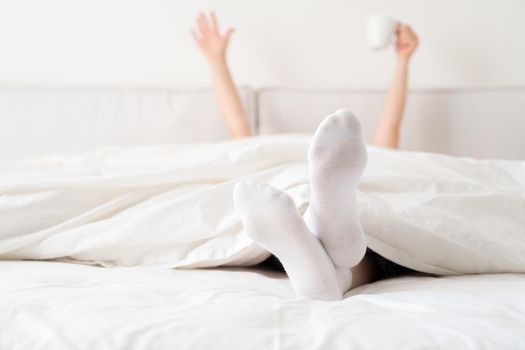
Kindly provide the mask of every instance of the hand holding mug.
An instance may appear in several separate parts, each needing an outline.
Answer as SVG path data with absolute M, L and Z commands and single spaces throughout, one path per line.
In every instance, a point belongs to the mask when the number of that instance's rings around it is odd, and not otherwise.
M 398 58 L 405 59 L 409 59 L 417 47 L 418 45 L 418 38 L 412 29 L 408 25 L 404 24 L 400 24 L 397 28 L 396 32 L 397 36 L 396 45 L 396 53 Z

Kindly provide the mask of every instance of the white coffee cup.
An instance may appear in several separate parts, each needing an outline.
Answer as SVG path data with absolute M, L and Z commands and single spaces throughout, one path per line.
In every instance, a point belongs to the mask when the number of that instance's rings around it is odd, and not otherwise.
M 393 42 L 395 32 L 399 22 L 393 19 L 383 15 L 379 14 L 375 14 L 368 17 L 367 24 L 367 32 L 368 42 L 369 46 L 373 49 L 381 49 L 386 47 Z

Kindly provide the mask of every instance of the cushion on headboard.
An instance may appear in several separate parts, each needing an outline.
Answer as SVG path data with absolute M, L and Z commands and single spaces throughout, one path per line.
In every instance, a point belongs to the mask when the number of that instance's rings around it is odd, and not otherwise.
M 410 90 L 407 102 L 405 118 L 401 132 L 401 149 L 436 152 L 460 156 L 486 158 L 525 159 L 525 88 L 497 88 L 492 89 L 414 90 Z M 274 88 L 261 90 L 258 95 L 258 131 L 262 134 L 290 132 L 312 132 L 324 117 L 340 108 L 349 108 L 361 120 L 366 141 L 371 142 L 384 105 L 385 91 L 377 90 L 314 90 Z
M 62 153 L 66 151 L 81 151 L 100 146 L 149 144 L 182 142 L 216 141 L 228 138 L 228 131 L 219 113 L 212 89 L 117 88 L 0 88 L 0 161 L 7 161 L 51 153 Z M 254 92 L 248 88 L 240 88 L 241 99 L 253 125 L 254 111 Z

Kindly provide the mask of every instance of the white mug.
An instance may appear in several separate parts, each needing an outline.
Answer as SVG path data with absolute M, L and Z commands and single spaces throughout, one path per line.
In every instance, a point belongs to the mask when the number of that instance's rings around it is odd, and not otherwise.
M 399 22 L 393 19 L 383 15 L 379 14 L 375 14 L 368 17 L 367 24 L 367 32 L 368 42 L 369 46 L 373 49 L 381 49 L 386 47 L 393 42 L 394 35 Z

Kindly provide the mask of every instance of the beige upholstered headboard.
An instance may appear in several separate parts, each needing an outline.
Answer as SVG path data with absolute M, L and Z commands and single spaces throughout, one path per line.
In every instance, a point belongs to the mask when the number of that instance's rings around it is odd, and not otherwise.
M 513 88 L 430 90 L 411 90 L 408 98 L 404 123 L 402 128 L 401 145 L 402 149 L 444 153 L 452 155 L 486 158 L 525 159 L 525 87 Z M 352 110 L 361 119 L 366 139 L 370 142 L 384 105 L 385 90 L 321 90 L 270 88 L 259 91 L 257 99 L 258 132 L 262 134 L 290 132 L 312 132 L 325 115 L 343 107 Z
M 106 146 L 133 145 L 179 142 L 194 142 L 217 141 L 227 139 L 229 134 L 216 105 L 212 89 L 127 88 L 123 87 L 20 87 L 12 88 L 0 88 L 0 161 L 9 161 L 46 154 L 82 151 L 97 147 Z M 253 125 L 255 96 L 251 88 L 239 88 L 242 102 Z
M 121 88 L 0 88 L 0 162 L 45 154 L 87 150 L 95 147 L 111 145 L 130 145 L 159 143 L 215 141 L 227 139 L 228 133 L 220 115 L 211 89 Z M 511 88 L 458 90 L 412 90 L 409 95 L 401 145 L 403 149 L 439 152 L 453 155 L 489 158 L 525 159 L 525 88 Z M 340 108 L 349 108 L 361 119 L 366 137 L 369 142 L 383 107 L 385 91 L 376 90 L 322 90 L 271 88 L 256 90 L 245 87 L 240 89 L 241 97 L 251 123 L 260 134 L 291 132 L 312 132 L 326 115 Z

